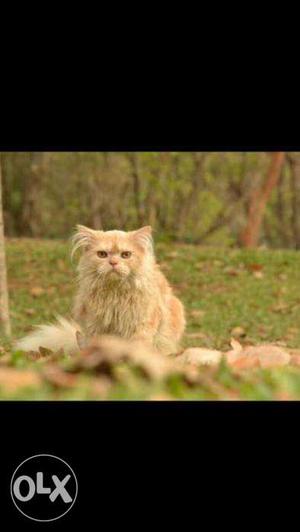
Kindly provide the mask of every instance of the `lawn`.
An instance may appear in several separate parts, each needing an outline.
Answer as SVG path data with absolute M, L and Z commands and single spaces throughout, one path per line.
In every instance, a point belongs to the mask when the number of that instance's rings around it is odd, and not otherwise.
M 158 260 L 176 292 L 185 304 L 188 324 L 183 345 L 228 350 L 230 346 L 230 338 L 235 336 L 244 344 L 253 344 L 269 342 L 292 348 L 300 348 L 300 277 L 299 273 L 300 255 L 298 251 L 274 250 L 244 250 L 213 248 L 167 243 L 157 243 L 156 248 Z M 111 383 L 99 373 L 83 371 L 75 373 L 69 372 L 71 362 L 62 355 L 35 360 L 17 352 L 12 352 L 10 343 L 0 337 L 0 398 L 5 399 L 252 399 L 260 400 L 300 398 L 300 369 L 296 367 L 279 368 L 266 370 L 258 369 L 237 374 L 230 370 L 223 360 L 217 369 L 206 367 L 198 369 L 200 376 L 196 384 L 188 383 L 181 375 L 172 375 L 165 379 L 156 380 L 147 378 L 130 365 L 116 368 L 115 379 Z M 16 339 L 30 330 L 36 324 L 52 321 L 57 314 L 69 316 L 75 287 L 75 266 L 69 258 L 69 244 L 65 241 L 22 239 L 10 239 L 7 243 L 8 272 L 13 335 Z

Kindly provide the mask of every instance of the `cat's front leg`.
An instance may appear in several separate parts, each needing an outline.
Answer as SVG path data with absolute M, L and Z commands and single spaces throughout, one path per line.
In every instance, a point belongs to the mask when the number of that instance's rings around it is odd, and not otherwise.
M 144 342 L 149 345 L 153 348 L 155 348 L 155 338 L 159 329 L 160 324 L 161 320 L 161 315 L 159 310 L 153 310 L 150 315 L 148 319 L 142 322 L 138 327 L 135 333 L 132 335 L 131 340 L 136 340 Z
M 78 294 L 75 299 L 72 311 L 72 314 L 75 320 L 81 323 L 82 323 L 86 320 L 87 314 L 86 304 L 84 302 L 80 294 Z

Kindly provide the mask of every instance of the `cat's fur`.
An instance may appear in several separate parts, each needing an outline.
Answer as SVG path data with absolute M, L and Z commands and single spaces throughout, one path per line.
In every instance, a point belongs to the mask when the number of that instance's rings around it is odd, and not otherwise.
M 172 290 L 156 262 L 153 250 L 151 231 L 149 226 L 131 232 L 117 231 L 98 231 L 79 225 L 73 239 L 73 253 L 80 249 L 82 253 L 78 267 L 78 290 L 75 300 L 73 315 L 78 324 L 60 320 L 58 325 L 38 327 L 38 330 L 18 342 L 17 347 L 23 350 L 36 350 L 41 346 L 51 349 L 63 348 L 70 353 L 77 350 L 76 330 L 80 330 L 88 338 L 103 334 L 115 335 L 128 339 L 142 340 L 166 354 L 175 353 L 178 349 L 178 343 L 184 331 L 185 323 L 183 304 L 173 295 Z M 122 257 L 124 252 L 132 253 L 128 258 Z M 98 252 L 108 254 L 104 257 L 99 257 Z

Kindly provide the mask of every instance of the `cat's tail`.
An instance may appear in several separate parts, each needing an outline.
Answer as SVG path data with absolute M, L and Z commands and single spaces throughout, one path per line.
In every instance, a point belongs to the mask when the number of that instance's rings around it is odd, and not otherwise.
M 35 330 L 28 335 L 22 338 L 15 343 L 14 348 L 18 350 L 27 351 L 38 351 L 40 346 L 55 352 L 59 351 L 61 349 L 67 354 L 71 355 L 79 351 L 79 349 L 76 332 L 81 330 L 80 326 L 73 321 L 69 321 L 62 317 L 57 317 L 57 323 L 50 325 L 38 325 Z

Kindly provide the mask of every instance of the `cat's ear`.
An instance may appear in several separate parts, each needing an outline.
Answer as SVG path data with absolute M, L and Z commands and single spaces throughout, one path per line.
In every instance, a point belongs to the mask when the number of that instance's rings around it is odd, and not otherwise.
M 141 246 L 150 251 L 153 251 L 152 226 L 146 226 L 134 231 L 132 231 L 131 234 L 132 238 L 141 245 Z
M 85 250 L 87 250 L 91 244 L 95 242 L 97 237 L 101 231 L 94 230 L 82 225 L 76 225 L 76 231 L 72 238 L 72 251 L 71 256 L 73 257 L 74 253 L 79 249 L 82 248 Z

